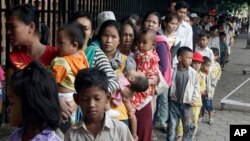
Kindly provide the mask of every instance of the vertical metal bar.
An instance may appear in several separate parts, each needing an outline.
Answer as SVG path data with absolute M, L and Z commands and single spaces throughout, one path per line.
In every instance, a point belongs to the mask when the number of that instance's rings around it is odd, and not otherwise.
M 89 10 L 90 8 L 89 0 L 86 0 L 86 4 L 85 7 L 87 12 L 89 13 L 91 11 Z
M 61 18 L 62 14 L 62 0 L 58 0 L 59 4 L 58 2 L 58 14 L 57 12 L 58 17 L 57 15 L 58 23 L 57 22 L 59 28 L 61 25 L 61 20 L 62 16 Z
M 73 16 L 71 15 L 78 11 L 77 1 L 79 0 L 73 0 L 73 8 L 72 6 L 73 10 L 72 12 L 74 12 L 69 16 Z
M 102 0 L 100 0 L 100 11 L 103 11 L 104 7 L 104 1 Z
M 47 26 L 50 27 L 51 27 L 51 23 L 50 25 L 51 21 L 51 0 L 47 0 L 48 4 L 47 2 Z
M 247 44 L 246 48 L 250 48 L 250 1 L 248 1 L 248 25 L 249 25 L 248 29 L 248 33 Z
M 39 8 L 39 0 L 36 0 L 35 3 L 36 8 L 37 7 L 38 10 Z
M 93 7 L 93 0 L 90 0 L 90 6 L 89 4 L 90 8 L 90 12 L 93 12 L 94 14 Z
M 22 0 L 22 4 L 26 3 L 25 2 L 25 0 Z
M 67 22 L 66 21 L 66 0 L 61 0 L 62 2 L 63 7 L 62 8 L 62 13 L 65 13 L 63 14 L 62 15 L 63 23 Z
M 53 11 L 52 9 L 53 14 L 53 18 L 51 19 L 53 19 L 52 26 L 52 42 L 53 46 L 55 46 L 55 42 L 56 30 L 56 0 L 54 0 L 53 3 Z
M 70 15 L 71 7 L 71 2 L 73 1 L 69 0 L 68 1 L 68 10 L 67 15 L 68 13 L 68 19 L 70 19 Z
M 44 23 L 45 23 L 45 0 L 42 0 L 41 14 L 41 22 Z
M 81 11 L 82 9 L 82 0 L 77 1 L 79 2 L 78 5 L 78 10 Z
M 32 4 L 32 0 L 29 0 L 28 3 L 31 4 Z

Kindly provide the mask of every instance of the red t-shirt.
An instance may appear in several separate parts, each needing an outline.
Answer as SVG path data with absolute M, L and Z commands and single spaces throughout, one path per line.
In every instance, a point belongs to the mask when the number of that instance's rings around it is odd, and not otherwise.
M 23 50 L 15 50 L 10 53 L 10 62 L 13 67 L 17 70 L 18 70 L 22 69 L 34 60 L 31 56 L 27 55 Z M 57 49 L 54 47 L 48 45 L 47 44 L 46 49 L 43 54 L 39 59 L 39 60 L 45 67 L 49 66 L 51 62 L 55 57 L 57 54 Z

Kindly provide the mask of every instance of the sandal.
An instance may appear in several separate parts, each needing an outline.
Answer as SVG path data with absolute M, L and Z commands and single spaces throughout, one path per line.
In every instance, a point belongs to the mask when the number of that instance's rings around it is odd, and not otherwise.
M 214 119 L 210 119 L 208 123 L 211 125 L 215 124 L 214 123 Z

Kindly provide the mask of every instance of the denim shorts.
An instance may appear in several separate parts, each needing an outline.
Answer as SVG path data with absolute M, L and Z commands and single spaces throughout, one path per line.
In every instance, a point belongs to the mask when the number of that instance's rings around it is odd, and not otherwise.
M 208 98 L 208 96 L 202 96 L 202 102 L 205 109 L 209 112 L 213 110 L 213 103 L 211 98 Z

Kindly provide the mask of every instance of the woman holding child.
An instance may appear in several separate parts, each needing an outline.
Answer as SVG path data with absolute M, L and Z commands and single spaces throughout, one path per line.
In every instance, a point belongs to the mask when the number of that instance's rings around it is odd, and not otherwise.
M 6 16 L 7 20 L 8 29 L 7 33 L 9 36 L 12 47 L 20 46 L 22 49 L 12 51 L 9 56 L 9 61 L 7 64 L 6 76 L 7 80 L 16 70 L 21 70 L 34 60 L 38 60 L 45 67 L 49 66 L 54 57 L 57 55 L 57 49 L 49 45 L 45 45 L 40 42 L 40 38 L 38 13 L 37 9 L 30 5 L 26 4 L 24 5 L 20 5 L 15 7 L 9 11 Z M 60 102 L 61 105 L 62 115 L 66 120 L 69 117 L 76 107 L 73 107 L 74 103 L 70 103 L 62 100 Z
M 160 27 L 161 29 L 161 19 L 159 13 L 155 12 L 150 12 L 146 14 L 143 19 L 143 28 L 152 30 L 158 34 L 156 38 L 156 44 L 155 49 L 160 59 L 159 64 L 159 69 L 165 79 L 167 84 L 170 86 L 171 82 L 171 55 L 169 45 L 167 42 L 167 40 L 165 36 L 159 35 Z M 158 112 L 161 125 L 162 129 L 165 133 L 166 131 L 166 123 L 165 123 L 168 118 L 168 115 L 165 113 L 168 113 L 168 91 L 166 90 L 163 94 L 158 97 L 158 102 L 157 104 L 161 105 L 159 108 Z

